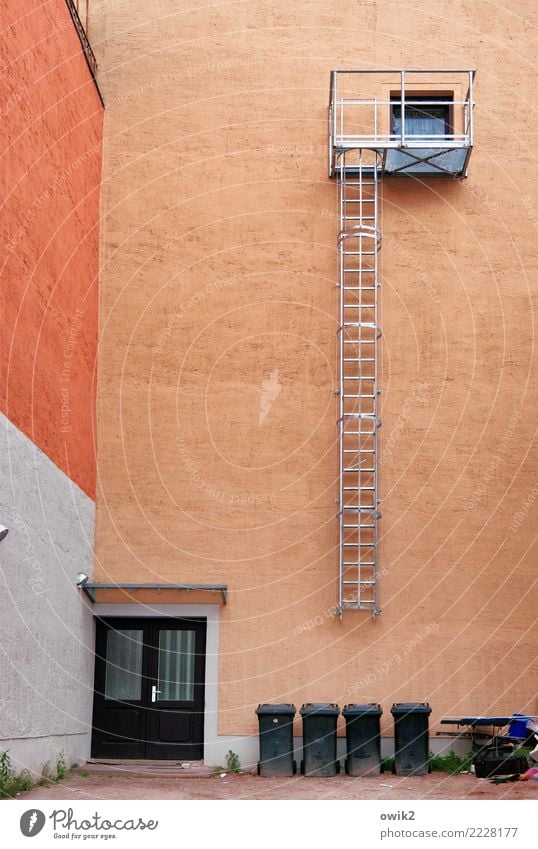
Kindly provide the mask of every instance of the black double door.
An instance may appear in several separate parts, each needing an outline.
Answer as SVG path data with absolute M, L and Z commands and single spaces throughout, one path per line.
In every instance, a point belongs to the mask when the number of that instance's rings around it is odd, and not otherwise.
M 198 760 L 203 758 L 204 695 L 206 620 L 194 618 L 124 619 L 97 619 L 96 628 L 96 654 L 92 744 L 92 758 L 136 758 Z

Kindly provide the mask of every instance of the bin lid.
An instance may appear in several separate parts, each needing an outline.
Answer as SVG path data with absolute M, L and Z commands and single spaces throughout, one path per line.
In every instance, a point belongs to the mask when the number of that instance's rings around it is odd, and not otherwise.
M 255 712 L 258 715 L 285 715 L 294 716 L 296 712 L 296 707 L 292 704 L 280 703 L 274 704 L 268 703 L 264 703 L 259 705 Z
M 394 703 L 391 709 L 391 713 L 394 715 L 405 715 L 414 713 L 431 714 L 432 710 L 428 703 Z
M 341 714 L 344 716 L 372 715 L 381 716 L 383 711 L 380 705 L 376 703 L 371 703 L 367 704 L 349 704 L 344 707 Z
M 332 703 L 306 703 L 301 707 L 300 712 L 301 716 L 305 716 L 314 714 L 319 715 L 331 715 L 338 716 L 340 712 L 339 705 Z

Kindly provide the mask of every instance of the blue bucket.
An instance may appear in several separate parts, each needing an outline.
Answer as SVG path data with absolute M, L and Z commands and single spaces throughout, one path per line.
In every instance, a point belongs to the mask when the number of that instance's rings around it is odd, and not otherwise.
M 522 739 L 526 738 L 530 732 L 527 729 L 527 722 L 533 720 L 533 717 L 515 713 L 512 716 L 512 720 L 509 726 L 508 735 Z

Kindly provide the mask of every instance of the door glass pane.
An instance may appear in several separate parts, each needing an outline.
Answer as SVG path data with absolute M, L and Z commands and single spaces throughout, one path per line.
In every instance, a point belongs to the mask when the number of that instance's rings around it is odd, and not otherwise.
M 119 700 L 137 700 L 141 699 L 143 631 L 131 629 L 116 629 L 107 631 L 106 662 L 105 687 L 105 698 Z
M 195 634 L 193 630 L 159 630 L 158 692 L 158 700 L 192 701 L 194 697 Z

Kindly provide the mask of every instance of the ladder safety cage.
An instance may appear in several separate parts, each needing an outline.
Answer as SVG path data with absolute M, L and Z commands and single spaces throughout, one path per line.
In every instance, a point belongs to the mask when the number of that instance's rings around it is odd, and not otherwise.
M 339 218 L 338 238 L 339 344 L 338 434 L 339 438 L 339 599 L 337 615 L 349 610 L 369 610 L 374 616 L 381 612 L 378 605 L 378 523 L 381 516 L 378 489 L 378 431 L 380 427 L 378 372 L 380 330 L 378 316 L 379 269 L 377 260 L 382 238 L 379 227 L 379 186 L 384 176 L 465 176 L 473 141 L 473 96 L 474 70 L 409 70 L 336 70 L 331 72 L 329 115 L 329 174 L 337 181 Z M 362 96 L 366 74 L 376 80 L 367 99 Z M 424 116 L 429 133 L 417 133 Z
M 374 615 L 378 612 L 376 588 L 378 499 L 377 488 L 377 432 L 380 425 L 378 414 L 378 341 L 381 335 L 378 322 L 378 253 L 381 241 L 378 225 L 378 182 L 380 178 L 382 159 L 378 151 L 362 150 L 339 151 L 337 170 L 340 226 L 338 240 L 339 272 L 339 320 L 338 325 L 339 347 L 339 513 L 340 589 L 338 611 L 340 615 L 347 609 L 369 609 Z

